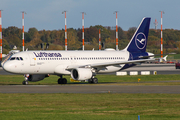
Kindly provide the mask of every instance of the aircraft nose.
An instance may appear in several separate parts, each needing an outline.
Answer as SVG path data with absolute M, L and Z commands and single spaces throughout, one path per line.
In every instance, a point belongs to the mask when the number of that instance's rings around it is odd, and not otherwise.
M 2 66 L 4 70 L 8 71 L 10 67 L 8 67 L 10 66 L 6 63 Z
M 8 63 L 6 63 L 2 66 L 4 70 L 8 72 L 12 72 L 12 65 L 7 62 Z

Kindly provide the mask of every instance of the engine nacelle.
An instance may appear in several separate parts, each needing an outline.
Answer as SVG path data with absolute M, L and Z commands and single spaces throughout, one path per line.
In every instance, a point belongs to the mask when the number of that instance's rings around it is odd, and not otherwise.
M 93 74 L 92 73 L 91 69 L 85 68 L 75 68 L 77 69 L 72 69 L 71 72 L 71 77 L 75 80 L 86 80 L 91 78 Z
M 32 75 L 30 74 L 28 78 L 28 81 L 34 82 L 42 80 L 46 77 L 49 77 L 49 75 L 45 74 L 38 74 Z

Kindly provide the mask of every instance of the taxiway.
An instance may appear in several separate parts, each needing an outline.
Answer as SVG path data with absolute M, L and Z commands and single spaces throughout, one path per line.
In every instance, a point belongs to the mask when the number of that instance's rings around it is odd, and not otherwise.
M 139 85 L 133 86 L 124 85 L 112 84 L 98 84 L 94 85 L 90 84 L 68 84 L 64 85 L 4 85 L 0 86 L 0 93 L 163 93 L 176 94 L 180 94 L 180 86 L 143 86 Z M 180 74 L 180 69 L 175 69 L 175 68 L 174 64 L 141 64 L 143 65 L 138 65 L 134 67 L 124 70 L 125 71 L 143 71 L 147 70 L 152 71 L 157 71 L 157 74 Z M 0 74 L 3 75 L 13 75 L 9 73 L 8 73 L 1 68 L 0 69 Z

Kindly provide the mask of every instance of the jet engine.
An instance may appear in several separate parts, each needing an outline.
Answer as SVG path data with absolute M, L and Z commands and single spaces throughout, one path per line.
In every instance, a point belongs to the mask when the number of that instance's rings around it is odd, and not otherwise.
M 75 68 L 77 69 L 72 69 L 71 72 L 71 77 L 75 80 L 86 80 L 91 78 L 93 74 L 92 73 L 91 69 L 85 68 Z
M 40 74 L 32 75 L 30 74 L 28 78 L 28 81 L 34 82 L 42 80 L 46 77 L 50 77 L 49 76 L 48 74 Z

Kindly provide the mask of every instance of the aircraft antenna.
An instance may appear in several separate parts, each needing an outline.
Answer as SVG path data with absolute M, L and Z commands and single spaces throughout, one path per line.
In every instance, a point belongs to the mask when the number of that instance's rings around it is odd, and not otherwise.
M 63 11 L 62 14 L 65 14 L 65 51 L 67 51 L 67 31 L 66 18 L 66 12 L 68 11 Z
M 116 50 L 118 50 L 118 25 L 117 12 L 119 11 L 115 11 L 114 14 L 116 13 Z
M 3 10 L 0 10 L 0 63 L 2 60 L 2 28 L 1 15 L 1 11 Z
M 82 12 L 82 44 L 83 44 L 82 49 L 84 52 L 84 13 L 86 16 L 86 13 L 84 12 Z
M 164 14 L 164 11 L 160 11 L 161 13 L 161 58 L 163 58 L 163 37 L 162 24 L 162 14 Z

